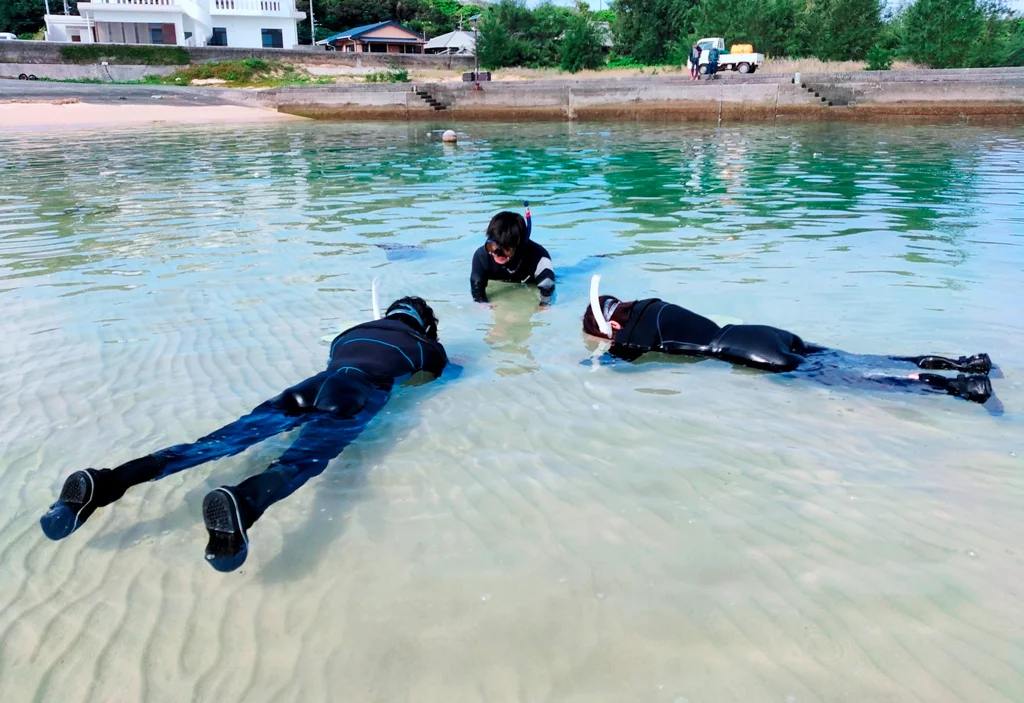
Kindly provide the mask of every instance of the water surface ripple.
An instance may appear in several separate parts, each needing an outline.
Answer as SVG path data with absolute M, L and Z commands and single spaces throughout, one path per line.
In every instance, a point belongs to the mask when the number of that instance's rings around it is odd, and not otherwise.
M 1024 130 L 1014 128 L 824 125 L 774 126 L 472 125 L 457 148 L 442 146 L 431 125 L 290 124 L 282 126 L 132 130 L 93 134 L 0 134 L 0 480 L 0 701 L 99 701 L 979 701 L 1024 701 L 1024 313 Z M 377 275 L 388 298 L 415 293 L 434 301 L 448 352 L 467 368 L 457 381 L 401 390 L 363 436 L 321 477 L 270 511 L 252 532 L 253 548 L 243 572 L 225 578 L 202 563 L 201 497 L 214 486 L 236 482 L 276 458 L 291 437 L 275 438 L 238 456 L 135 489 L 62 544 L 47 543 L 36 523 L 69 471 L 86 466 L 112 466 L 161 446 L 192 440 L 323 367 L 329 335 L 370 315 L 369 285 Z M 644 364 L 624 371 L 580 365 L 590 351 L 579 330 L 589 276 L 599 270 L 609 294 L 670 299 L 720 319 L 782 325 L 815 342 L 862 353 L 989 352 L 1003 370 L 995 385 L 1006 414 L 946 398 L 845 391 L 739 371 L 718 362 Z M 539 312 L 534 291 L 497 286 L 492 309 L 469 301 L 469 259 L 492 213 L 532 202 L 536 237 L 551 250 L 560 279 L 556 306 Z

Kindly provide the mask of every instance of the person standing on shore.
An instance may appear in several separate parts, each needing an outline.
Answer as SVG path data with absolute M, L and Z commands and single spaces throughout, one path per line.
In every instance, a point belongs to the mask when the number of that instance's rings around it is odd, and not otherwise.
M 691 80 L 699 80 L 700 75 L 699 70 L 699 66 L 701 51 L 697 43 L 694 43 L 690 50 L 689 59 Z
M 713 79 L 717 73 L 719 60 L 719 51 L 716 46 L 712 45 L 709 50 L 709 55 L 707 67 L 707 74 L 709 79 Z

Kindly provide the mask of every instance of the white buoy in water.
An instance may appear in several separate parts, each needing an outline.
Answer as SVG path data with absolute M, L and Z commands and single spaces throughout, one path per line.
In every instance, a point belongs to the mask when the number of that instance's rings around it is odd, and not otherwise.
M 446 143 L 457 143 L 458 139 L 457 135 L 455 131 L 449 129 L 444 132 L 442 136 L 442 141 Z

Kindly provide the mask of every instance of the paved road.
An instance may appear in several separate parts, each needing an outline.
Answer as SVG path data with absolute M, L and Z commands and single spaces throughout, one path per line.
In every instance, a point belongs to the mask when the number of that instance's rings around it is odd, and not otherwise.
M 196 88 L 181 88 L 173 86 L 62 83 L 53 82 L 0 79 L 0 102 L 7 100 L 30 100 L 49 101 L 74 98 L 86 103 L 107 104 L 165 104 L 200 106 L 213 106 L 246 102 L 243 96 L 232 96 L 233 91 L 223 89 L 207 90 Z

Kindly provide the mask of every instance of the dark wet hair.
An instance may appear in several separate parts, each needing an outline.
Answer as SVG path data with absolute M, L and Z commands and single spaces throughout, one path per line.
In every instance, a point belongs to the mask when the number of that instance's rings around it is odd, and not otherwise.
M 438 337 L 437 330 L 438 320 L 430 306 L 422 298 L 415 296 L 407 296 L 394 301 L 387 309 L 385 317 L 401 316 L 418 329 L 422 330 L 427 337 L 436 341 Z M 412 308 L 420 318 L 420 320 L 408 312 L 408 308 Z
M 501 211 L 492 218 L 487 229 L 487 238 L 495 241 L 503 248 L 511 249 L 519 247 L 526 239 L 527 228 L 525 219 L 520 214 L 508 211 Z
M 629 321 L 635 301 L 631 301 L 623 302 L 613 296 L 604 295 L 599 297 L 599 304 L 602 310 L 607 309 L 609 303 L 618 304 L 613 313 L 611 319 L 623 326 Z M 601 331 L 594 316 L 589 303 L 588 304 L 582 319 L 584 332 L 591 335 L 599 337 L 606 337 Z

